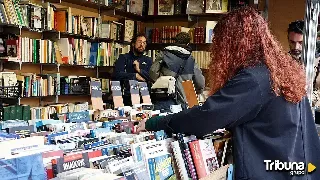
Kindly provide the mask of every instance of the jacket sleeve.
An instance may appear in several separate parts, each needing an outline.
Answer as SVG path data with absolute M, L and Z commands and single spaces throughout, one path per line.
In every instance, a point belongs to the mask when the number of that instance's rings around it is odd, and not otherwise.
M 195 62 L 194 69 L 193 81 L 195 88 L 197 94 L 201 94 L 203 91 L 205 87 L 205 77 L 203 75 L 201 70 Z
M 262 105 L 262 93 L 258 83 L 252 75 L 245 71 L 238 74 L 216 93 L 208 98 L 202 107 L 197 106 L 179 113 L 163 117 L 157 123 L 152 129 L 154 131 L 163 129 L 167 132 L 182 133 L 190 134 L 198 136 L 203 136 L 221 128 L 231 128 L 253 119 L 258 113 Z
M 125 66 L 126 60 L 123 54 L 121 54 L 118 59 L 115 63 L 115 66 L 114 79 L 119 81 L 124 80 L 136 80 L 136 74 L 134 73 L 129 73 L 125 72 Z
M 150 69 L 149 75 L 150 73 L 150 78 L 154 81 L 156 81 L 160 76 L 161 65 L 162 61 L 162 56 L 163 58 L 162 51 L 156 58 L 156 59 L 153 63 Z

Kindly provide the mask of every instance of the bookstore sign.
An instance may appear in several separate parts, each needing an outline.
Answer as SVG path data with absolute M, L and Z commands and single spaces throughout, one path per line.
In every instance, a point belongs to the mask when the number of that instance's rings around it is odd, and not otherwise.
M 288 173 L 292 176 L 296 176 L 305 175 L 305 174 L 314 172 L 316 170 L 316 166 L 311 163 L 308 163 L 307 165 L 307 169 L 305 169 L 306 167 L 304 162 L 282 162 L 278 160 L 273 161 L 271 160 L 264 160 L 264 162 L 266 165 L 266 171 L 277 171 L 290 172 Z

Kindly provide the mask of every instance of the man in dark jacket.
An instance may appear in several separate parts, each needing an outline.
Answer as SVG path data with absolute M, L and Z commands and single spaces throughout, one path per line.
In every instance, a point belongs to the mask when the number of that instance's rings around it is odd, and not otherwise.
M 121 54 L 115 64 L 115 70 L 113 79 L 117 81 L 121 81 L 122 86 L 123 90 L 123 98 L 125 106 L 132 106 L 131 99 L 130 88 L 129 84 L 129 80 L 136 80 L 141 82 L 150 80 L 149 73 L 150 68 L 152 64 L 152 59 L 144 54 L 146 47 L 146 38 L 144 34 L 138 34 L 132 39 L 131 46 L 131 51 L 126 54 Z
M 160 52 L 155 61 L 151 67 L 150 72 L 150 77 L 155 81 L 161 76 L 171 76 L 176 78 L 176 90 L 175 97 L 166 95 L 166 94 L 160 97 L 155 95 L 151 96 L 156 109 L 161 110 L 170 110 L 170 105 L 178 104 L 182 104 L 184 109 L 185 108 L 187 100 L 182 86 L 182 82 L 188 80 L 192 80 L 194 84 L 196 93 L 201 94 L 205 87 L 205 79 L 203 75 L 201 70 L 195 62 L 195 60 L 192 55 L 192 49 L 188 45 L 190 42 L 190 34 L 182 32 L 176 35 L 175 40 L 175 45 L 165 47 L 163 51 Z
M 302 64 L 301 60 L 302 52 L 303 34 L 304 25 L 304 21 L 300 20 L 289 23 L 288 32 L 288 41 L 290 50 L 289 52 L 292 57 L 300 63 Z

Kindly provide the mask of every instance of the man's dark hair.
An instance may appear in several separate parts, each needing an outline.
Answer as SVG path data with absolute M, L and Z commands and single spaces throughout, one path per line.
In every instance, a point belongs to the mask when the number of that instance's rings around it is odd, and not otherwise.
M 177 44 L 186 45 L 190 43 L 191 39 L 190 35 L 188 33 L 184 32 L 181 32 L 177 34 L 175 38 L 175 43 Z
M 131 43 L 131 44 L 135 44 L 138 38 L 141 37 L 145 37 L 147 39 L 146 35 L 143 33 L 139 33 L 137 34 L 132 38 Z
M 292 32 L 300 34 L 303 34 L 304 25 L 304 21 L 302 20 L 296 20 L 298 21 L 291 22 L 289 25 L 288 29 L 288 33 Z

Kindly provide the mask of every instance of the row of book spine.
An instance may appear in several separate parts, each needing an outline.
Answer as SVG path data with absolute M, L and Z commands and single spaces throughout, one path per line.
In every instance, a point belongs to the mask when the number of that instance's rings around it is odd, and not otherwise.
M 205 41 L 205 28 L 203 27 L 188 28 L 184 28 L 180 26 L 165 26 L 161 28 L 146 28 L 146 33 L 148 37 L 148 42 L 153 43 L 174 43 L 176 35 L 181 32 L 185 32 L 189 33 L 191 38 L 190 43 L 196 43 L 194 44 L 204 43 Z
M 192 56 L 194 57 L 195 61 L 201 69 L 207 69 L 209 68 L 210 58 L 211 58 L 210 56 L 210 52 L 204 51 L 192 51 Z
M 18 61 L 32 63 L 54 63 L 74 65 L 106 66 L 113 66 L 119 55 L 129 52 L 130 48 L 129 45 L 122 45 L 115 43 L 95 42 L 91 42 L 87 40 L 82 39 L 66 38 L 62 38 L 56 41 L 37 39 L 33 39 L 26 37 L 11 37 L 7 39 L 3 39 L 5 42 L 4 52 L 0 53 L 3 58 L 12 59 Z

